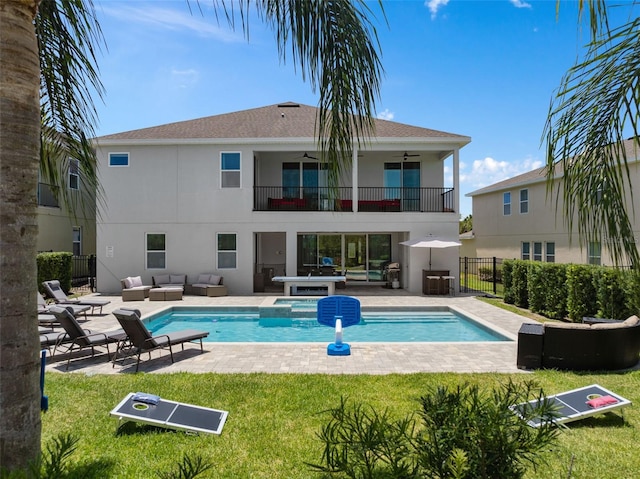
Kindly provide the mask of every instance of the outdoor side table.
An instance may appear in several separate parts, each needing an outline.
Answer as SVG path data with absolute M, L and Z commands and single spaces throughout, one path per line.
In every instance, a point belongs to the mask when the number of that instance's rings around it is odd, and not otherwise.
M 517 367 L 521 369 L 539 369 L 542 365 L 542 357 L 544 334 L 544 328 L 542 324 L 536 323 L 523 323 L 518 333 L 517 356 Z

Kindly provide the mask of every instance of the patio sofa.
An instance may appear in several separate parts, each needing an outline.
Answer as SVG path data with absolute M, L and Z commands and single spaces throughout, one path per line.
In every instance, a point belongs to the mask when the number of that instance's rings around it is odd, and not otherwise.
M 156 288 L 176 288 L 180 287 L 184 290 L 186 282 L 186 275 L 182 274 L 163 274 L 161 275 L 156 275 L 152 276 L 153 286 Z
M 593 324 L 552 322 L 540 323 L 526 323 L 522 325 L 518 334 L 517 365 L 519 369 L 530 369 L 547 368 L 578 371 L 587 370 L 619 370 L 635 366 L 640 358 L 640 319 L 634 315 L 623 321 L 598 323 Z
M 228 294 L 227 287 L 223 283 L 223 277 L 215 274 L 206 273 L 198 275 L 195 282 L 191 284 L 187 284 L 185 290 L 186 294 L 214 297 L 225 296 Z
M 128 277 L 121 280 L 122 290 L 122 301 L 143 301 L 149 297 L 149 290 L 153 287 L 149 285 L 144 285 L 140 276 Z

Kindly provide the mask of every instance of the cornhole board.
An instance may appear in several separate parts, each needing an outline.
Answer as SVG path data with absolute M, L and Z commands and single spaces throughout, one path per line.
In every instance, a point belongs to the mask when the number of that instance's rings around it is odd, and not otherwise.
M 129 393 L 109 414 L 116 417 L 120 420 L 127 420 L 152 425 L 184 431 L 188 433 L 200 433 L 221 434 L 223 428 L 229 412 L 183 403 L 161 399 L 155 405 L 134 400 L 135 393 Z
M 547 397 L 557 409 L 559 416 L 553 419 L 555 424 L 563 424 L 600 414 L 618 410 L 622 413 L 622 408 L 626 407 L 632 404 L 630 401 L 617 394 L 616 394 L 597 384 L 594 384 L 584 387 L 572 390 Z M 605 396 L 611 396 L 618 401 L 614 403 L 597 407 L 591 407 L 587 402 L 592 399 Z M 542 418 L 535 418 L 527 422 L 531 427 L 539 427 L 542 423 Z M 534 400 L 513 407 L 516 412 L 527 404 L 534 406 L 538 403 L 538 400 Z

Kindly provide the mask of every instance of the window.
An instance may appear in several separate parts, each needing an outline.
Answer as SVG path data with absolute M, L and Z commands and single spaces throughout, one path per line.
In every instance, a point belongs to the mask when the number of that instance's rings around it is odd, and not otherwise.
M 520 190 L 520 214 L 524 214 L 528 213 L 528 189 L 522 189 L 524 190 Z
M 534 242 L 533 245 L 533 260 L 536 261 L 542 261 L 542 243 L 540 242 Z
M 129 153 L 109 153 L 109 167 L 129 167 Z
M 506 191 L 503 195 L 503 215 L 506 216 L 511 215 L 511 193 Z
M 240 152 L 221 152 L 221 188 L 240 188 L 240 178 L 241 156 Z
M 601 265 L 601 244 L 598 242 L 590 242 L 588 246 L 588 264 L 595 265 Z
M 236 233 L 219 233 L 217 236 L 217 257 L 218 269 L 233 269 L 237 268 L 237 250 Z
M 79 190 L 79 161 L 75 159 L 69 159 L 69 188 L 75 190 Z
M 546 245 L 546 256 L 545 261 L 548 262 L 555 262 L 555 243 L 553 242 L 547 242 Z
M 81 235 L 81 228 L 79 227 L 73 227 L 72 250 L 74 256 L 79 256 L 82 254 Z
M 146 233 L 146 269 L 166 269 L 166 237 L 164 233 Z
M 521 259 L 524 260 L 530 260 L 531 256 L 530 255 L 530 243 L 528 242 L 523 242 L 521 246 Z

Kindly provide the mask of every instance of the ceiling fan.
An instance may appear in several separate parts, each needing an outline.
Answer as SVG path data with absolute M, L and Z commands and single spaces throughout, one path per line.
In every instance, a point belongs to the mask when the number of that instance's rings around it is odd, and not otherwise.
M 318 158 L 310 155 L 306 152 L 303 155 L 298 157 L 299 158 L 303 159 L 318 160 Z
M 395 155 L 395 157 L 402 157 L 405 162 L 409 157 L 418 157 L 421 155 L 419 154 L 409 154 L 406 150 L 403 155 Z

